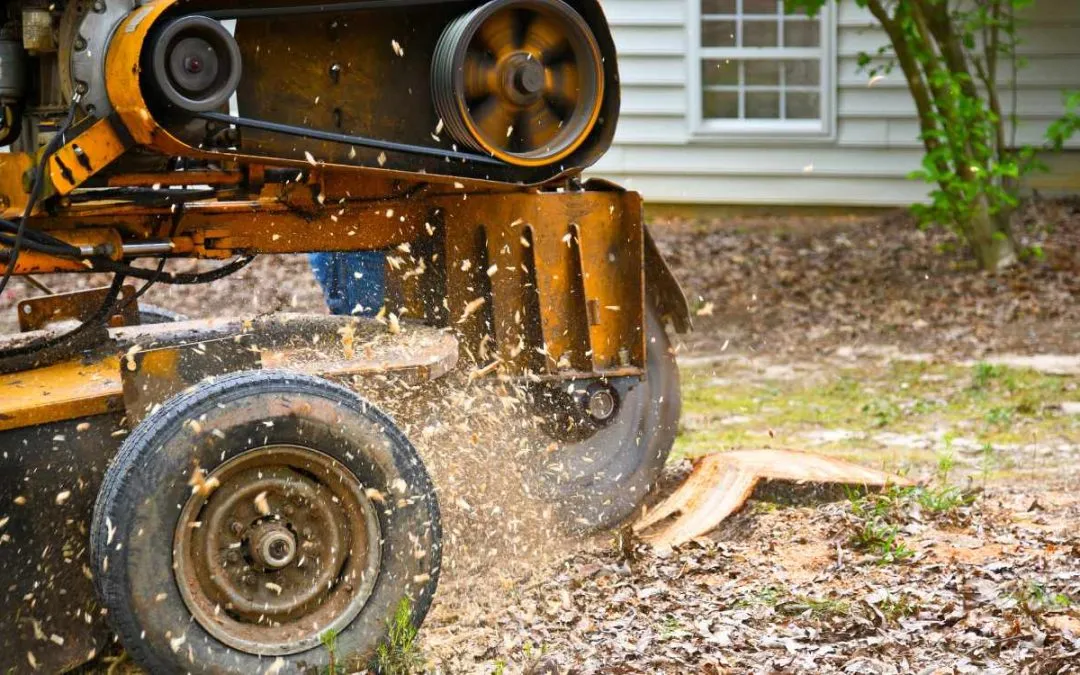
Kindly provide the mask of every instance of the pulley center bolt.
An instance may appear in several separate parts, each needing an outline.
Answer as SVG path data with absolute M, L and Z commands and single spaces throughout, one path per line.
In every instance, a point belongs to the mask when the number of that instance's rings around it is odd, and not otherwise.
M 615 397 L 608 389 L 600 389 L 591 393 L 588 400 L 588 409 L 589 415 L 598 421 L 606 421 L 614 414 L 616 406 Z
M 516 70 L 515 77 L 515 85 L 520 92 L 527 95 L 532 95 L 537 93 L 542 90 L 544 83 L 544 74 L 543 67 L 536 61 L 531 59 L 526 61 Z
M 184 61 L 184 67 L 187 72 L 193 74 L 197 74 L 202 72 L 204 67 L 203 61 L 200 58 L 191 56 L 193 57 L 187 57 Z
M 250 540 L 251 557 L 261 566 L 268 569 L 281 569 L 292 563 L 296 556 L 297 550 L 297 544 L 296 539 L 292 532 L 282 525 L 271 523 L 257 527 Z
M 538 61 L 525 53 L 515 53 L 506 58 L 502 63 L 501 68 L 502 87 L 505 96 L 518 105 L 529 105 L 536 101 L 543 92 L 545 81 L 545 73 L 544 66 Z

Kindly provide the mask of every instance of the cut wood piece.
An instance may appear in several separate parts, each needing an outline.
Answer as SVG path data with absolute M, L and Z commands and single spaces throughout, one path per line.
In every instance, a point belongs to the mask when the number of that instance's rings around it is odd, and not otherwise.
M 635 532 L 644 533 L 642 539 L 657 549 L 668 549 L 708 533 L 741 507 L 750 496 L 760 480 L 767 479 L 806 483 L 831 483 L 867 486 L 912 485 L 911 480 L 834 458 L 799 451 L 763 449 L 720 453 L 697 460 L 689 477 L 673 494 L 644 515 L 634 526 Z M 672 516 L 677 516 L 673 522 L 662 524 Z

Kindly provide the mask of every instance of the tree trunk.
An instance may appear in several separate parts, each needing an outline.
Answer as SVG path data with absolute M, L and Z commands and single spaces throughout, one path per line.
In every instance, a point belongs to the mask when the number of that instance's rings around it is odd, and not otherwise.
M 1018 260 L 1010 231 L 1008 213 L 991 213 L 987 199 L 981 196 L 972 212 L 971 218 L 968 224 L 966 235 L 973 252 L 982 269 L 991 272 L 997 272 L 1010 266 Z

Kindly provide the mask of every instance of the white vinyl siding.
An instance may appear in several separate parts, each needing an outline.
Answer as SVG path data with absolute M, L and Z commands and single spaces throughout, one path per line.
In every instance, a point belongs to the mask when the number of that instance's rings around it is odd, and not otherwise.
M 642 192 L 647 200 L 663 202 L 753 204 L 904 205 L 926 198 L 926 187 L 905 177 L 919 166 L 922 155 L 914 107 L 901 74 L 897 71 L 869 85 L 867 74 L 858 70 L 858 53 L 875 50 L 887 40 L 870 15 L 848 0 L 841 2 L 833 15 L 832 94 L 835 98 L 833 128 L 827 137 L 797 135 L 765 138 L 750 133 L 710 134 L 695 126 L 695 95 L 690 76 L 697 56 L 693 43 L 699 0 L 603 0 L 619 51 L 623 106 L 614 146 L 592 172 Z M 1017 143 L 1038 143 L 1048 124 L 1063 112 L 1062 89 L 1080 89 L 1080 0 L 1037 0 L 1026 16 L 1020 52 L 1027 63 L 1018 76 L 1016 109 L 1020 122 L 1015 131 Z M 1080 172 L 1080 153 L 1051 161 L 1051 165 Z M 1008 83 L 1012 76 L 1005 67 L 1001 81 Z M 1003 91 L 1008 107 L 1012 95 Z M 1051 184 L 1057 175 L 1044 177 Z

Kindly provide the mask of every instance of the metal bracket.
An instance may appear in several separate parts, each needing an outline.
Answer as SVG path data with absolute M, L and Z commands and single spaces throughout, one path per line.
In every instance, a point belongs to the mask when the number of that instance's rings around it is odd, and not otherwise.
M 130 427 L 136 424 L 158 406 L 182 391 L 210 377 L 241 371 L 262 369 L 261 357 L 248 335 L 235 336 L 141 351 L 131 351 L 121 358 L 121 375 L 125 405 Z
M 29 332 L 45 329 L 51 324 L 67 321 L 85 322 L 101 308 L 109 292 L 107 287 L 87 290 L 42 296 L 20 301 L 17 307 L 18 318 L 21 332 Z M 114 327 L 139 325 L 139 312 L 137 303 L 133 302 L 124 306 L 120 314 L 111 318 L 109 325 Z M 121 298 L 130 298 L 136 293 L 133 285 L 124 285 Z

